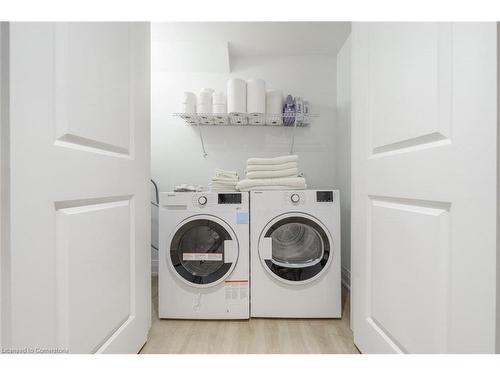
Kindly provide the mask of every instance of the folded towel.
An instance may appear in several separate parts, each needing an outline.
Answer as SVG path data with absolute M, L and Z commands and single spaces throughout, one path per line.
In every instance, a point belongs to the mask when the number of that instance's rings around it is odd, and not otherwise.
M 209 183 L 208 186 L 211 191 L 236 191 L 236 182 L 229 184 L 231 183 L 211 182 L 213 183 Z
M 214 191 L 237 191 L 237 189 L 236 185 L 219 185 L 209 184 L 208 186 L 209 190 Z
M 298 169 L 296 168 L 289 168 L 291 169 L 287 169 L 275 171 L 259 171 L 247 172 L 246 177 L 248 179 L 256 179 L 269 178 L 292 177 L 297 177 L 298 173 Z
M 230 184 L 234 185 L 240 180 L 238 179 L 231 179 L 215 177 L 212 177 L 210 183 L 214 184 Z
M 277 190 L 281 191 L 294 190 L 300 190 L 307 189 L 307 184 L 306 184 L 302 187 L 281 186 L 277 185 L 273 186 L 268 185 L 258 186 L 254 186 L 246 188 L 242 188 L 238 190 L 240 191 L 266 191 L 266 190 L 270 191 Z
M 238 179 L 238 175 L 237 172 L 233 171 L 228 171 L 216 168 L 215 171 L 215 176 L 217 177 L 230 178 L 234 178 Z
M 294 168 L 298 168 L 298 163 L 296 162 L 288 162 L 290 163 L 276 164 L 270 164 L 264 165 L 266 164 L 258 165 L 247 165 L 246 170 L 246 172 L 261 171 L 274 171 L 287 169 Z
M 273 158 L 251 158 L 247 160 L 247 166 L 250 165 L 269 165 L 282 164 L 292 162 L 297 162 L 298 160 L 298 156 L 296 155 L 288 155 L 284 156 L 281 156 Z
M 236 186 L 238 181 L 213 181 L 209 183 L 209 185 L 214 186 Z
M 226 182 L 230 183 L 234 183 L 234 184 L 239 181 L 239 177 L 237 176 L 229 178 L 223 177 L 212 177 L 211 180 L 214 181 Z
M 240 190 L 245 191 L 250 190 L 254 190 L 255 187 L 272 186 L 276 186 L 285 187 L 288 189 L 305 189 L 306 185 L 305 178 L 299 177 L 283 177 L 285 178 L 257 179 L 248 179 L 242 180 L 235 186 Z

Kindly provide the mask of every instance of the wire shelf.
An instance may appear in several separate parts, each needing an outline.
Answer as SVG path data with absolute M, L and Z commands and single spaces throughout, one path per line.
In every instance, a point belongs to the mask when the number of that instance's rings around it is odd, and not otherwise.
M 304 114 L 297 113 L 293 114 L 208 114 L 174 113 L 173 115 L 182 119 L 189 125 L 214 126 L 270 126 L 293 127 L 306 127 L 310 125 L 312 118 L 319 117 L 319 115 L 310 113 Z

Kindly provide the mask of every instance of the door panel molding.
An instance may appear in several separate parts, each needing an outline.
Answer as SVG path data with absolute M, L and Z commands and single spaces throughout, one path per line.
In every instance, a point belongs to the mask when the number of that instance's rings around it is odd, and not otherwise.
M 392 197 L 369 196 L 367 211 L 366 277 L 365 279 L 367 323 L 373 326 L 394 350 L 401 353 L 425 353 L 428 347 L 435 345 L 434 350 L 438 352 L 446 352 L 450 319 L 448 294 L 451 277 L 449 263 L 451 259 L 450 237 L 451 203 Z M 426 264 L 425 272 L 415 269 L 414 265 Z M 394 314 L 398 316 L 397 323 L 393 319 Z M 404 292 L 404 296 L 397 295 Z
M 110 144 L 105 143 L 86 138 L 71 134 L 64 134 L 55 141 L 53 145 L 64 147 L 100 154 L 118 157 L 131 158 L 128 149 Z
M 131 26 L 124 23 L 109 26 L 105 24 L 94 24 L 92 28 L 102 28 L 102 32 L 91 35 L 94 31 L 89 32 L 88 23 L 56 23 L 54 30 L 54 78 L 56 144 L 62 146 L 119 157 L 131 157 L 134 122 L 133 77 L 133 51 Z M 96 54 L 85 54 L 81 47 L 99 50 Z M 124 117 L 119 124 L 113 118 L 117 113 Z M 107 85 L 94 87 L 86 84 L 100 85 L 108 78 Z M 87 59 L 87 65 L 74 67 L 75 63 L 83 65 L 82 59 Z M 89 47 L 90 42 L 104 44 Z M 81 38 L 72 41 L 75 33 Z M 111 72 L 116 72 L 115 76 L 110 78 Z M 109 82 L 111 78 L 115 79 L 113 85 Z M 79 113 L 72 113 L 73 110 L 83 111 Z M 82 123 L 81 116 L 87 121 Z M 106 31 L 113 33 L 107 36 Z M 115 28 L 123 29 L 118 32 Z M 129 93 L 125 97 L 124 92 Z
M 401 153 L 423 150 L 433 147 L 445 146 L 450 144 L 451 140 L 439 132 L 435 132 L 429 134 L 382 146 L 376 147 L 373 149 L 371 159 L 385 156 L 389 156 Z
M 369 325 L 381 336 L 383 337 L 385 341 L 389 344 L 395 353 L 402 354 L 409 354 L 408 350 L 403 347 L 397 340 L 397 339 L 390 334 L 387 329 L 386 329 L 373 317 L 369 317 L 365 319 Z
M 404 39 L 405 34 L 401 32 L 390 32 L 400 27 L 416 39 L 423 30 L 429 29 L 430 23 L 399 24 L 395 23 L 379 23 L 372 26 L 379 29 L 388 28 L 392 29 L 380 37 L 379 49 L 375 51 L 375 40 L 376 32 L 369 35 L 368 51 L 369 107 L 369 134 L 370 144 L 369 155 L 374 156 L 387 152 L 403 151 L 408 152 L 435 146 L 442 145 L 444 140 L 451 142 L 452 96 L 452 75 L 453 69 L 452 50 L 453 26 L 448 23 L 432 23 L 434 38 L 433 47 L 426 46 L 428 54 L 432 53 L 426 66 L 430 71 L 425 74 L 412 65 L 421 65 L 420 61 L 414 64 L 410 61 L 402 62 L 407 69 L 393 77 L 394 73 L 388 66 L 395 67 L 387 61 L 378 61 L 381 55 L 390 60 L 400 57 L 396 52 L 389 56 L 382 52 L 390 43 L 394 52 L 400 49 L 418 57 L 418 52 L 411 42 Z M 427 88 L 434 88 L 435 106 L 431 116 L 419 116 L 418 112 L 430 111 L 424 105 L 418 111 L 414 106 L 417 98 L 413 97 L 423 89 L 418 89 L 420 82 L 429 77 L 433 77 L 435 82 L 428 83 Z M 380 125 L 375 121 L 386 123 L 392 120 L 383 114 L 377 114 L 382 103 L 385 111 L 394 114 L 396 108 L 407 105 L 409 109 L 405 112 L 401 109 L 397 109 L 397 114 L 404 122 L 399 123 L 397 135 L 388 138 L 387 133 L 392 129 L 380 128 L 386 131 L 384 137 L 387 141 L 376 141 L 373 136 L 385 132 L 376 130 Z M 406 93 L 394 88 L 399 84 L 398 79 L 409 75 L 413 75 L 405 80 Z M 420 124 L 416 122 L 414 117 L 418 118 L 422 117 L 427 119 Z M 379 99 L 382 87 L 387 98 Z M 400 132 L 403 125 L 409 126 L 406 131 Z M 387 108 L 390 103 L 395 108 Z M 429 130 L 421 130 L 422 126 Z M 429 122 L 433 118 L 433 125 Z
M 135 242 L 133 238 L 134 229 L 134 196 L 126 197 L 111 197 L 77 200 L 55 203 L 56 236 L 56 247 L 58 347 L 67 349 L 71 352 L 95 353 L 118 331 L 135 320 Z M 100 255 L 114 250 L 115 254 Z M 92 279 L 87 278 L 89 274 L 93 274 Z M 119 311 L 113 312 L 117 307 L 121 307 Z M 127 239 L 119 238 L 126 234 Z M 120 273 L 122 279 L 116 280 Z

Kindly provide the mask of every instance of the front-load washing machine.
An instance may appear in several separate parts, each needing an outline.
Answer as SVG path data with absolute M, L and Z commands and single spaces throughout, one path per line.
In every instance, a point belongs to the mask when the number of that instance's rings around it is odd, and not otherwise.
M 226 193 L 202 192 L 198 193 L 182 192 L 166 192 L 160 194 L 159 241 L 159 317 L 181 319 L 249 319 L 249 193 L 234 192 Z
M 251 238 L 251 317 L 334 318 L 341 317 L 341 276 L 340 237 L 340 215 L 339 192 L 335 190 L 298 190 L 293 191 L 253 191 L 250 196 Z

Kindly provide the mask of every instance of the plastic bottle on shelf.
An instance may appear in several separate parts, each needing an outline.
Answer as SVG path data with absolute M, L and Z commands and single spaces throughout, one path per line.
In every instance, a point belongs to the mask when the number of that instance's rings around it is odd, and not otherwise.
M 295 122 L 296 106 L 296 104 L 295 100 L 292 95 L 287 95 L 283 109 L 283 122 L 285 126 L 293 126 Z

